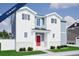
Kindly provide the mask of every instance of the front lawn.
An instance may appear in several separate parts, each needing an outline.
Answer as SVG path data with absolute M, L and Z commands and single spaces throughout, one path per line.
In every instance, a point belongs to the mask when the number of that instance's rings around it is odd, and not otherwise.
M 14 50 L 10 50 L 8 51 L 0 51 L 0 56 L 24 56 L 29 55 L 42 54 L 46 52 L 41 51 L 37 51 L 25 52 L 17 52 Z
M 55 52 L 63 52 L 68 51 L 79 50 L 79 47 L 73 47 L 70 46 L 66 47 L 58 49 L 52 49 L 48 51 Z

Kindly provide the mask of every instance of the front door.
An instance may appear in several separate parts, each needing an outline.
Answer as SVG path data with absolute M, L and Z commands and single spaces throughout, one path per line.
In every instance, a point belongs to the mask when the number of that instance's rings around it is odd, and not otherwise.
M 40 46 L 41 45 L 41 41 L 40 43 L 41 39 L 40 35 L 37 35 L 36 38 L 36 46 Z

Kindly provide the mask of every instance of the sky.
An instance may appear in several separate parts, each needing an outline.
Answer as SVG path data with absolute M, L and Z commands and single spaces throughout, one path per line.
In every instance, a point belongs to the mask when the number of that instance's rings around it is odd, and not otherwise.
M 70 4 L 68 3 L 63 4 L 65 3 L 29 3 L 24 6 L 26 6 L 37 12 L 39 15 L 44 15 L 48 14 L 52 12 L 56 12 L 57 13 L 61 16 L 64 18 L 62 19 L 66 19 L 64 20 L 68 21 L 68 25 L 70 25 L 78 19 L 79 19 L 79 4 L 77 3 L 73 3 L 75 4 L 71 3 Z M 6 19 L 2 22 L 0 24 L 0 31 L 2 31 L 4 29 L 10 32 L 11 30 L 11 26 L 10 19 L 8 18 Z M 12 3 L 1 3 L 0 6 L 0 14 L 2 14 L 9 9 L 14 5 L 16 4 Z

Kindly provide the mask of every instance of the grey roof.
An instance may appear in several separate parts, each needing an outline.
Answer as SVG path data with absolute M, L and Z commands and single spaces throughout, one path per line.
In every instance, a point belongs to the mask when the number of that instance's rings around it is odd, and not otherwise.
M 76 22 L 69 27 L 67 28 L 70 28 L 79 27 L 79 23 Z
M 43 30 L 50 31 L 44 28 L 35 28 L 31 30 Z

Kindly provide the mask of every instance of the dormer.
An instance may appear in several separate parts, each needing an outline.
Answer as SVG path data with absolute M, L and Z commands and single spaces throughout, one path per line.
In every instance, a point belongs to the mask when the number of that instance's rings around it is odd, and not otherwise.
M 43 16 L 36 16 L 36 26 L 34 27 L 39 28 L 45 28 L 45 17 Z

